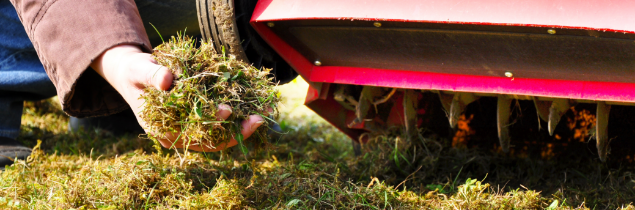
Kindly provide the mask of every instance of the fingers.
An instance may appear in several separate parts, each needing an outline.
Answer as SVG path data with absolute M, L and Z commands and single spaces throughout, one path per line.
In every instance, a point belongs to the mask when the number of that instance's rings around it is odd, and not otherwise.
M 251 115 L 245 120 L 241 123 L 242 127 L 241 134 L 243 135 L 243 139 L 248 139 L 265 121 L 261 116 L 257 115 Z M 229 142 L 216 145 L 212 147 L 208 145 L 202 145 L 192 144 L 187 148 L 195 151 L 208 152 L 214 152 L 222 150 L 231 147 L 236 146 L 238 143 L 233 137 Z M 230 105 L 222 104 L 218 106 L 217 118 L 220 120 L 225 120 L 231 115 L 232 111 Z M 179 148 L 182 148 L 182 142 Z
M 215 148 L 213 148 L 210 146 L 205 145 L 201 147 L 201 145 L 190 145 L 189 149 L 196 151 L 203 152 L 215 152 L 229 148 L 237 145 L 238 143 L 236 140 L 232 139 L 229 142 L 220 144 L 215 146 Z
M 268 115 L 273 115 L 274 113 L 274 109 L 270 107 L 267 107 L 264 113 L 261 114 Z
M 215 152 L 228 148 L 232 147 L 238 144 L 237 140 L 231 139 L 229 142 L 225 143 L 221 143 L 213 147 L 209 145 L 192 144 L 188 145 L 184 145 L 183 142 L 184 140 L 180 139 L 175 143 L 172 141 L 168 139 L 160 139 L 159 141 L 163 148 L 185 148 L 196 151 L 203 152 Z
M 161 138 L 163 139 L 159 139 L 159 141 L 162 147 L 170 149 L 171 148 L 172 148 L 173 141 L 170 141 L 170 140 L 166 138 Z M 177 147 L 177 144 L 174 144 L 175 147 Z
M 207 152 L 214 152 L 222 150 L 227 148 L 232 147 L 239 143 L 233 138 L 227 143 L 221 143 L 213 147 L 208 145 L 203 145 L 195 144 L 184 145 L 184 141 L 187 141 L 187 138 L 182 137 L 177 140 L 178 134 L 174 133 L 168 133 L 164 139 L 160 139 L 159 141 L 164 148 L 185 148 L 196 151 Z M 245 139 L 249 138 L 265 121 L 261 116 L 257 115 L 251 115 L 245 120 L 241 123 L 242 127 L 241 133 Z M 221 109 L 222 105 L 218 108 L 223 111 L 229 112 L 228 117 L 231 113 L 231 109 L 227 110 Z M 221 111 L 218 112 L 222 115 Z M 173 142 L 176 141 L 176 143 Z
M 243 134 L 244 139 L 246 139 L 252 135 L 258 128 L 260 126 L 265 122 L 263 118 L 261 116 L 257 115 L 250 115 L 247 119 L 242 122 L 242 125 L 243 129 L 241 130 L 242 136 Z
M 217 120 L 224 120 L 228 118 L 232 113 L 232 110 L 230 106 L 225 104 L 222 104 L 218 105 L 218 111 L 216 115 L 217 116 Z
M 230 106 L 226 104 L 222 104 L 218 105 L 218 111 L 216 115 L 218 120 L 225 120 L 232 114 L 232 110 Z M 262 114 L 266 115 L 270 115 L 274 113 L 274 110 L 271 108 L 267 108 L 265 112 Z
M 202 145 L 194 143 L 190 143 L 189 145 L 185 145 L 183 141 L 187 141 L 186 138 L 179 138 L 177 142 L 178 132 L 173 134 L 167 134 L 165 139 L 159 140 L 161 144 L 165 148 L 185 148 L 196 151 L 205 152 L 214 152 L 222 150 L 237 145 L 238 143 L 233 137 L 230 141 L 226 143 L 221 143 L 217 145 L 212 146 L 208 145 Z M 241 133 L 243 136 L 243 140 L 248 138 L 266 121 L 259 115 L 251 115 L 241 123 L 242 128 Z M 216 114 L 217 120 L 225 120 L 231 116 L 232 110 L 230 106 L 226 104 L 219 104 L 218 107 L 218 111 Z M 273 109 L 269 108 L 265 114 L 269 114 L 273 113 Z M 174 141 L 177 141 L 175 144 Z

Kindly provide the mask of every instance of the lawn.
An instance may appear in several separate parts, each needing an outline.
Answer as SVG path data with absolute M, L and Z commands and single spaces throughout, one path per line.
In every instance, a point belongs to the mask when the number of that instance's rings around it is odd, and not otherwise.
M 217 153 L 202 153 L 168 150 L 157 147 L 151 140 L 135 136 L 115 137 L 104 131 L 90 130 L 73 133 L 67 133 L 68 117 L 60 110 L 56 98 L 38 102 L 27 102 L 24 111 L 20 140 L 35 149 L 28 161 L 20 161 L 1 172 L 0 189 L 0 208 L 5 209 L 546 209 L 635 209 L 635 176 L 632 163 L 600 163 L 596 157 L 564 151 L 558 156 L 546 158 L 539 156 L 506 154 L 483 148 L 452 147 L 452 139 L 429 134 L 417 142 L 408 142 L 397 136 L 378 137 L 364 147 L 361 155 L 355 157 L 350 140 L 303 105 L 307 85 L 303 80 L 299 79 L 280 87 L 282 98 L 280 122 L 283 133 L 270 135 L 272 147 L 266 150 L 250 150 L 248 156 L 235 149 Z

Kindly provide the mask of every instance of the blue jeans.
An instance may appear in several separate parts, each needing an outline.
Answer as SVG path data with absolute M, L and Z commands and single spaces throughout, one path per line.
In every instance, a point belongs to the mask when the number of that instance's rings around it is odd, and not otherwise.
M 15 139 L 19 133 L 24 100 L 39 100 L 51 97 L 56 95 L 56 89 L 45 72 L 43 67 L 30 40 L 27 35 L 12 4 L 7 0 L 0 0 L 0 44 L 0 136 L 7 137 Z
M 0 136 L 14 139 L 19 135 L 24 100 L 39 100 L 51 97 L 56 95 L 56 90 L 45 71 L 37 55 L 35 50 L 22 25 L 15 9 L 8 0 L 0 0 Z M 195 1 L 167 0 L 158 1 L 135 0 L 148 34 L 153 45 L 158 45 L 161 41 L 156 32 L 148 23 L 153 23 L 161 32 L 164 38 L 168 38 L 177 31 L 187 29 L 188 34 L 196 36 L 199 32 L 195 6 Z

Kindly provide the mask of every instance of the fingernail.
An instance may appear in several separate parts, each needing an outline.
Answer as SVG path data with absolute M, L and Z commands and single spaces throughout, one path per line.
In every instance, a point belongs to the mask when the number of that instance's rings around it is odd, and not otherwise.
M 262 121 L 258 121 L 253 124 L 252 124 L 250 128 L 252 132 L 257 131 L 255 130 L 259 129 L 257 128 L 265 122 L 261 120 Z
M 232 112 L 231 108 L 224 106 L 220 106 L 219 108 L 220 110 L 224 110 L 229 111 L 230 115 Z

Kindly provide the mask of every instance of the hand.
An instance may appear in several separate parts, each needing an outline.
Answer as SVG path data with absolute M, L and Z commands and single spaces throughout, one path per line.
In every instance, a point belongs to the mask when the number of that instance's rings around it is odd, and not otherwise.
M 119 45 L 107 50 L 90 64 L 91 67 L 119 92 L 134 112 L 140 125 L 146 129 L 146 123 L 140 118 L 139 114 L 143 109 L 144 99 L 139 97 L 143 94 L 143 89 L 147 86 L 152 86 L 160 90 L 166 90 L 172 85 L 173 75 L 166 67 L 160 65 L 152 58 L 151 54 L 142 52 L 139 47 L 132 45 Z M 159 140 L 163 147 L 169 148 L 173 145 L 177 148 L 186 148 L 198 151 L 213 152 L 237 145 L 236 139 L 232 139 L 227 143 L 223 143 L 219 145 L 213 145 L 217 148 L 203 147 L 194 144 L 186 145 L 183 144 L 184 138 L 181 138 L 175 143 L 178 133 L 168 133 L 166 137 Z M 245 139 L 252 135 L 255 130 L 264 123 L 264 119 L 258 115 L 250 115 L 242 124 L 243 128 L 241 132 Z M 219 120 L 226 120 L 232 113 L 231 109 L 228 105 L 220 104 L 218 108 L 217 116 Z

